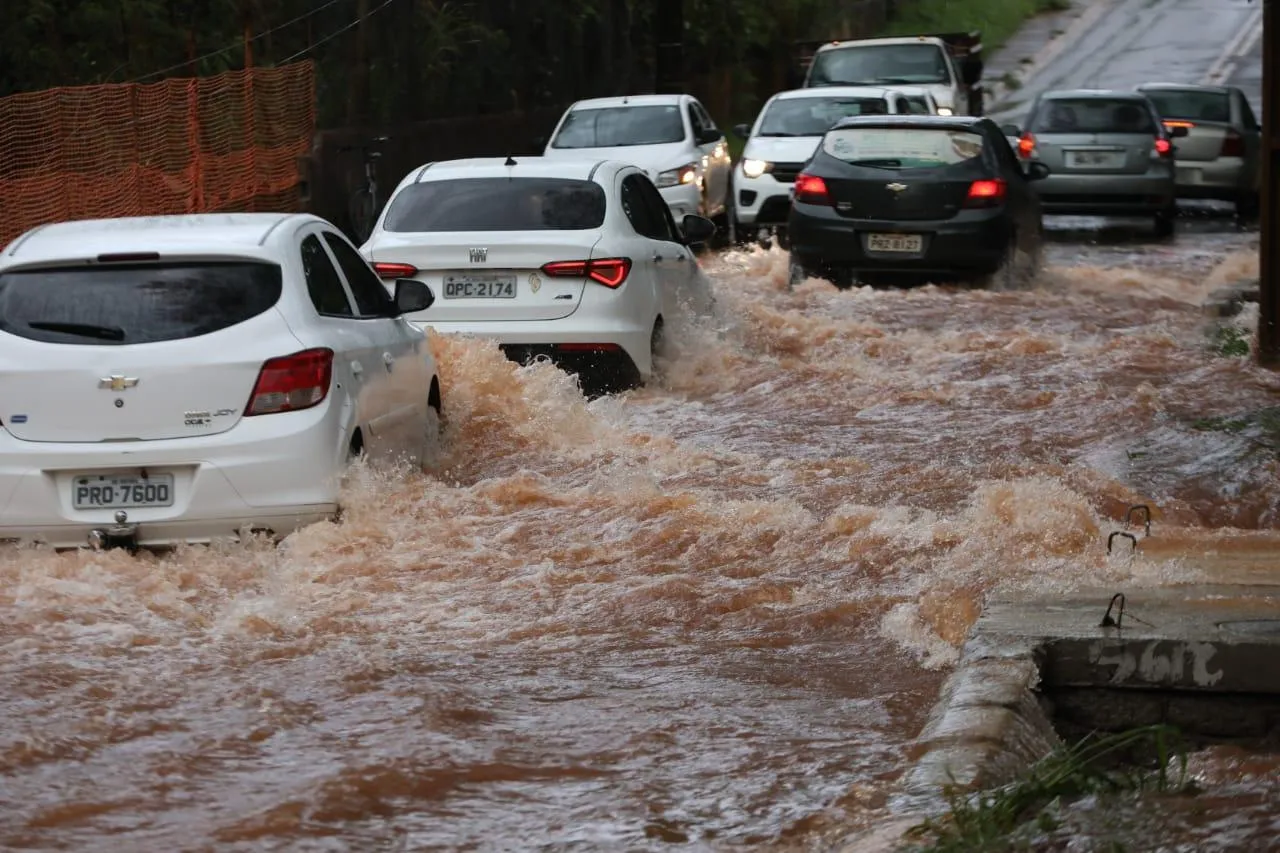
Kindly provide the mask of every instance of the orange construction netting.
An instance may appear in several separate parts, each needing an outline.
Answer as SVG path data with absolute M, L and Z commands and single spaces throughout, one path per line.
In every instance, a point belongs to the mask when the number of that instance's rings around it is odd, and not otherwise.
M 62 220 L 231 210 L 260 211 L 299 210 L 299 158 L 309 155 L 315 130 L 314 65 L 308 60 L 275 68 L 256 68 L 203 78 L 172 78 L 153 84 L 112 84 L 52 89 L 0 98 L 0 248 L 35 225 Z

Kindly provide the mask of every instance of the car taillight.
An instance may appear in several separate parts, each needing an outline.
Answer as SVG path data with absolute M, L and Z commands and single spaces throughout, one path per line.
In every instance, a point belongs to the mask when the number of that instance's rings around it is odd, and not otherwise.
M 245 411 L 246 416 L 301 410 L 313 407 L 325 399 L 331 384 L 334 352 L 327 348 L 315 348 L 268 360 L 263 365 Z
M 1034 135 L 1030 133 L 1026 133 L 1018 140 L 1018 153 L 1021 158 L 1026 159 L 1030 159 L 1035 150 L 1036 146 L 1036 141 Z
M 1154 144 L 1154 149 L 1156 154 L 1161 157 L 1171 157 L 1173 146 L 1169 139 L 1157 138 Z
M 968 208 L 995 207 L 1003 203 L 1006 193 L 1006 182 L 1000 178 L 992 180 L 976 180 L 971 183 L 964 206 Z
M 375 262 L 373 268 L 380 278 L 385 279 L 411 278 L 416 276 L 419 272 L 417 268 L 411 264 L 399 263 Z
M 797 176 L 794 185 L 795 189 L 794 196 L 795 201 L 814 204 L 822 204 L 829 203 L 830 199 L 827 187 L 823 178 L 818 176 L 802 173 Z
M 632 261 L 628 258 L 605 258 L 601 259 L 548 262 L 541 267 L 542 272 L 551 277 L 566 277 L 587 278 L 611 288 L 617 288 L 623 284 L 630 272 Z
M 1229 129 L 1223 141 L 1219 155 L 1222 157 L 1244 157 L 1244 145 L 1242 136 L 1233 129 Z

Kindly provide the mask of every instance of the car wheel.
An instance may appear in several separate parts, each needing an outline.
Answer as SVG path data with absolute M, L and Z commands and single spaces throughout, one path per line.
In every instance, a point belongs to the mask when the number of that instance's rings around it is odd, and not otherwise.
M 1175 228 L 1176 207 L 1172 207 L 1155 215 L 1154 220 L 1154 228 L 1157 237 L 1163 239 L 1173 236 Z
M 1260 197 L 1257 192 L 1243 194 L 1235 200 L 1235 214 L 1238 219 L 1247 221 L 1256 219 L 1259 215 L 1260 211 Z
M 425 420 L 422 453 L 419 463 L 420 467 L 427 469 L 437 464 L 441 457 L 443 441 L 443 428 L 441 412 L 434 403 L 428 406 Z
M 661 316 L 655 320 L 651 333 L 650 350 L 651 367 L 649 383 L 655 382 L 660 376 L 659 363 L 664 354 L 664 326 Z

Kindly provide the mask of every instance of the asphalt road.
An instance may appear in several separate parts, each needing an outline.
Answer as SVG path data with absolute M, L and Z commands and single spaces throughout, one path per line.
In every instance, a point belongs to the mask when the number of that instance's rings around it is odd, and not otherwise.
M 1080 40 L 1028 79 L 1017 92 L 988 111 L 998 121 L 1020 121 L 1036 95 L 1044 91 L 1074 88 L 1129 88 L 1147 82 L 1197 83 L 1226 81 L 1242 87 L 1256 108 L 1261 107 L 1261 0 L 1122 0 L 1109 6 Z

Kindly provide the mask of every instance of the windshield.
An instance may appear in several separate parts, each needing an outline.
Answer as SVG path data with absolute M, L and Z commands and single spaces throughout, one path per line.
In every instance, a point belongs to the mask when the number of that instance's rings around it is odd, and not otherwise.
M 0 331 L 37 341 L 75 345 L 132 345 L 184 339 L 209 334 L 242 323 L 271 309 L 282 295 L 282 271 L 278 265 L 255 262 L 186 262 L 174 264 L 120 265 L 17 271 L 0 274 Z
M 861 115 L 887 115 L 890 107 L 884 98 L 854 97 L 805 97 L 775 100 L 767 109 L 761 120 L 756 136 L 821 136 L 835 123 L 846 117 Z
M 1063 99 L 1049 100 L 1038 109 L 1030 129 L 1034 133 L 1130 133 L 1155 134 L 1155 126 L 1150 110 L 1144 101 L 1132 99 L 1083 98 L 1073 99 Z
M 1226 93 L 1189 90 L 1155 90 L 1146 92 L 1147 97 L 1154 103 L 1159 114 L 1164 118 L 1172 119 L 1195 120 L 1229 123 L 1231 119 L 1230 99 Z
M 853 165 L 892 169 L 927 168 L 963 164 L 981 157 L 985 139 L 978 133 L 941 128 L 935 129 L 878 127 L 874 128 L 849 128 L 830 131 L 822 140 L 822 150 L 834 158 Z
M 409 185 L 391 201 L 383 227 L 391 232 L 510 231 L 585 230 L 599 227 L 604 221 L 606 201 L 603 189 L 593 181 L 553 178 L 468 178 L 424 182 Z
M 875 85 L 892 84 L 951 83 L 942 49 L 933 43 L 915 44 L 871 45 L 833 49 L 818 53 L 814 59 L 808 85 Z
M 684 141 L 686 134 L 680 108 L 676 105 L 624 106 L 594 109 L 579 109 L 569 112 L 550 146 L 559 149 L 572 149 L 666 144 Z

